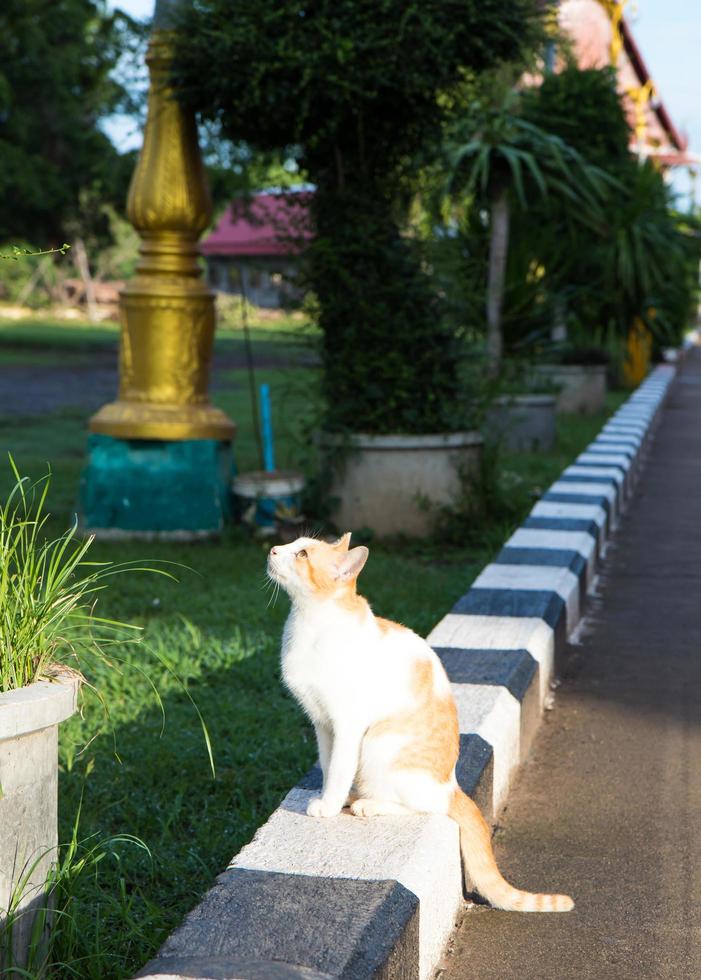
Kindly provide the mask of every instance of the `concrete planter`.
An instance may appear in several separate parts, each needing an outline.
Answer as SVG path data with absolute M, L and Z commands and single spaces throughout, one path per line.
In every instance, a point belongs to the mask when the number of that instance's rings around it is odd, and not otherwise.
M 489 438 L 497 439 L 507 450 L 518 451 L 549 450 L 555 442 L 555 424 L 556 396 L 544 394 L 503 395 L 494 400 L 487 410 L 485 422 L 485 432 Z
M 537 378 L 547 380 L 551 384 L 560 388 L 556 404 L 556 412 L 574 412 L 592 414 L 602 409 L 604 405 L 607 386 L 607 366 L 598 364 L 588 365 L 568 365 L 544 364 L 535 366 L 534 370 Z
M 58 725 L 74 713 L 77 706 L 78 680 L 67 678 L 57 682 L 38 682 L 15 691 L 0 694 L 0 937 L 13 890 L 28 868 L 35 865 L 24 887 L 16 913 L 23 913 L 12 925 L 12 956 L 16 966 L 24 963 L 36 910 L 45 906 L 44 886 L 51 864 L 56 859 L 57 831 Z M 0 944 L 0 973 L 9 958 L 9 950 Z
M 332 516 L 341 531 L 371 528 L 379 537 L 401 534 L 418 537 L 430 536 L 435 520 L 435 507 L 454 505 L 462 491 L 461 472 L 468 471 L 479 463 L 483 442 L 482 436 L 475 431 L 443 434 L 407 435 L 377 435 L 356 434 L 346 437 L 322 434 L 321 446 L 338 451 L 341 457 L 330 493 L 340 501 Z
M 301 498 L 305 485 L 305 479 L 302 474 L 292 471 L 255 471 L 236 476 L 232 482 L 232 491 L 235 503 L 235 511 L 239 519 L 256 527 L 259 533 L 273 535 L 277 533 L 278 525 L 281 521 L 280 513 L 288 515 L 288 519 L 300 514 Z

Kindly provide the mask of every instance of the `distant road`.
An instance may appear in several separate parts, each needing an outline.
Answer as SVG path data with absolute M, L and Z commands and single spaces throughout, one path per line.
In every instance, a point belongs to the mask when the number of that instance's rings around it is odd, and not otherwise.
M 118 349 L 116 344 L 96 346 L 88 351 L 69 347 L 16 346 L 0 343 L 0 416 L 29 416 L 49 414 L 68 409 L 81 409 L 90 414 L 117 396 L 118 382 L 117 362 Z M 317 362 L 310 351 L 289 345 L 258 341 L 254 345 L 254 364 L 257 369 L 309 366 Z M 231 379 L 221 380 L 220 373 L 245 368 L 246 362 L 243 341 L 228 340 L 215 352 L 211 388 L 231 387 Z

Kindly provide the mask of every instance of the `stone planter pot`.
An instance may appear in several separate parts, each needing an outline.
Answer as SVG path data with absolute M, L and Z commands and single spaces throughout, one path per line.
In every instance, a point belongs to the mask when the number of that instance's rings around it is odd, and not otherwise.
M 12 958 L 19 967 L 26 963 L 26 953 L 36 912 L 46 906 L 45 885 L 50 866 L 56 860 L 57 831 L 58 725 L 74 713 L 77 706 L 78 680 L 71 677 L 55 682 L 38 682 L 15 691 L 0 694 L 0 937 L 12 893 L 28 868 L 35 864 L 22 891 L 16 913 L 20 916 L 12 923 Z M 9 950 L 0 946 L 0 973 L 10 960 Z
M 480 433 L 471 431 L 445 434 L 403 435 L 377 435 L 356 434 L 346 437 L 323 434 L 320 439 L 321 445 L 340 454 L 330 494 L 340 501 L 331 516 L 341 531 L 369 528 L 380 537 L 401 534 L 417 537 L 430 536 L 435 522 L 435 508 L 455 504 L 463 489 L 461 474 L 477 466 L 481 457 L 483 438 Z
M 302 474 L 292 471 L 255 471 L 236 476 L 232 482 L 232 489 L 235 505 L 235 512 L 239 518 L 255 525 L 260 533 L 276 534 L 280 511 L 286 512 L 290 518 L 300 513 L 301 498 L 305 485 L 305 479 Z
M 556 412 L 574 412 L 592 414 L 602 409 L 604 405 L 607 386 L 607 365 L 554 365 L 544 364 L 535 366 L 534 370 L 537 378 L 546 380 L 552 385 L 560 388 L 556 404 Z
M 487 409 L 485 421 L 485 432 L 488 438 L 498 440 L 505 449 L 518 452 L 522 451 L 547 450 L 553 447 L 555 439 L 555 418 L 556 396 L 544 394 L 524 394 L 522 395 L 506 395 L 496 398 Z

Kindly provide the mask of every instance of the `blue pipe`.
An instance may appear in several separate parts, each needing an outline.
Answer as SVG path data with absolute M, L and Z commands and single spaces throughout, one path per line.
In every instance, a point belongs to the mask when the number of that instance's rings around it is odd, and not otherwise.
M 260 399 L 263 445 L 264 467 L 267 472 L 271 472 L 275 471 L 275 460 L 273 438 L 271 405 L 269 384 L 260 384 Z

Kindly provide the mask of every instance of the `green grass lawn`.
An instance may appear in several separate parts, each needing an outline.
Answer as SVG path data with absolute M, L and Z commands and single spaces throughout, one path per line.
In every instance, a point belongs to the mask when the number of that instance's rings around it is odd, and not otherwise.
M 20 320 L 10 319 L 3 320 L 0 308 L 0 350 L 4 351 L 7 347 L 25 347 L 39 349 L 54 349 L 93 348 L 108 345 L 116 345 L 120 329 L 116 323 L 110 322 L 95 324 L 87 320 L 58 320 L 39 315 Z
M 81 802 L 79 837 L 93 841 L 132 833 L 149 847 L 150 856 L 135 844 L 104 844 L 105 856 L 94 874 L 79 875 L 71 885 L 72 915 L 61 922 L 60 956 L 73 965 L 55 968 L 53 976 L 125 979 L 141 966 L 309 766 L 315 758 L 312 731 L 278 680 L 278 643 L 288 604 L 282 596 L 271 606 L 264 585 L 265 547 L 233 527 L 218 541 L 192 545 L 133 542 L 94 543 L 95 560 L 177 562 L 176 581 L 145 572 L 118 577 L 98 601 L 101 614 L 142 626 L 142 643 L 119 647 L 112 668 L 99 661 L 85 665 L 85 672 L 105 703 L 86 690 L 81 714 L 62 726 L 60 745 L 60 837 L 68 841 Z M 465 540 L 450 545 L 374 544 L 360 584 L 378 614 L 398 620 L 424 634 L 445 614 L 542 491 L 593 437 L 623 395 L 614 394 L 600 416 L 560 418 L 555 452 L 504 457 L 500 462 L 501 505 Z M 11 452 L 21 472 L 37 477 L 52 466 L 51 529 L 64 527 L 74 508 L 85 445 L 85 418 L 77 412 L 66 412 L 37 418 L 0 418 L 0 445 Z M 313 466 L 307 434 L 315 415 L 315 367 L 294 367 L 259 371 L 272 386 L 280 465 Z M 235 456 L 242 471 L 258 466 L 244 370 L 227 371 L 215 400 L 239 422 Z M 67 328 L 44 323 L 44 341 L 32 341 L 28 356 L 42 358 Z M 0 325 L 0 365 L 4 348 L 15 350 L 17 324 L 7 333 Z M 211 773 L 203 729 L 191 700 L 202 714 L 213 748 L 216 775 Z M 11 482 L 9 467 L 0 464 L 0 492 L 4 496 Z M 105 343 L 106 327 L 80 334 L 90 342 Z M 277 345 L 295 347 L 296 337 L 283 331 Z M 77 334 L 70 327 L 65 345 L 74 349 Z
M 6 354 L 8 348 L 27 348 L 36 352 L 42 348 L 49 351 L 57 349 L 92 349 L 117 345 L 119 334 L 119 323 L 112 321 L 106 321 L 96 324 L 88 320 L 76 319 L 61 320 L 39 313 L 25 319 L 3 319 L 0 304 L 0 354 Z M 252 342 L 264 350 L 267 345 L 299 347 L 318 335 L 316 329 L 301 317 L 280 315 L 261 318 L 253 309 L 249 315 L 249 330 Z M 243 332 L 241 317 L 230 313 L 225 323 L 219 327 L 215 339 L 215 350 L 225 351 L 242 342 Z

